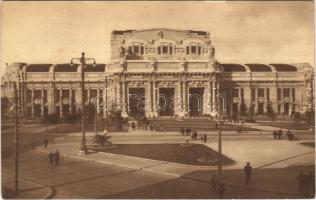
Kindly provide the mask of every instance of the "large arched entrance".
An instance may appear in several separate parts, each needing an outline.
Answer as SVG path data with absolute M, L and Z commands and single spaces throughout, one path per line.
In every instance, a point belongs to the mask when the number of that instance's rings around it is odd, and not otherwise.
M 138 116 L 144 116 L 145 114 L 145 88 L 129 88 L 129 96 L 128 94 L 129 101 L 129 105 L 128 114 L 135 117 Z
M 175 89 L 173 88 L 159 88 L 158 108 L 158 112 L 160 116 L 170 116 L 174 115 L 174 102 L 173 104 L 174 99 Z
M 189 88 L 189 112 L 190 116 L 200 116 L 202 115 L 203 107 L 203 102 L 204 88 Z

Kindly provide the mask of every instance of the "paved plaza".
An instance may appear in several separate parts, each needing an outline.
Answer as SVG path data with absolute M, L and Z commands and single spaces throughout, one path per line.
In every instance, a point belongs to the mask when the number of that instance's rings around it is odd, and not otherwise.
M 61 134 L 52 135 L 54 142 L 50 142 L 47 149 L 41 146 L 22 154 L 20 159 L 21 191 L 18 197 L 25 198 L 29 197 L 38 198 L 48 197 L 57 198 L 218 198 L 217 194 L 213 192 L 210 183 L 211 177 L 217 173 L 217 166 L 196 166 L 109 153 L 102 152 L 79 156 L 78 152 L 80 133 Z M 297 179 L 300 169 L 307 173 L 314 170 L 314 148 L 299 143 L 303 142 L 314 141 L 313 135 L 307 132 L 296 133 L 298 137 L 302 136 L 301 140 L 293 141 L 283 140 L 274 140 L 270 132 L 247 132 L 241 133 L 223 132 L 223 154 L 233 160 L 234 164 L 223 167 L 223 176 L 226 187 L 225 198 L 299 198 Z M 199 140 L 190 140 L 190 136 L 184 136 L 176 132 L 168 132 L 164 133 L 158 132 L 135 131 L 126 133 L 110 133 L 112 144 L 149 144 L 184 143 L 188 140 L 192 143 L 204 144 L 217 152 L 217 132 L 208 132 L 208 142 L 204 143 Z M 12 188 L 12 157 L 4 160 L 2 169 L 4 174 L 3 185 L 7 188 Z M 53 166 L 48 163 L 48 153 L 57 149 L 62 153 L 61 166 Z M 252 185 L 245 185 L 243 168 L 246 162 L 250 162 L 253 169 Z M 94 134 L 87 132 L 88 137 Z

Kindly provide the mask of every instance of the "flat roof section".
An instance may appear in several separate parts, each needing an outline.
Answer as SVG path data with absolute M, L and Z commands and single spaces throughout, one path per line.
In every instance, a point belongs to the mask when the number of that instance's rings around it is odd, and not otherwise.
M 53 64 L 31 64 L 26 67 L 26 72 L 49 72 L 50 66 Z
M 268 64 L 274 67 L 276 71 L 281 72 L 296 72 L 298 71 L 296 67 L 288 64 Z
M 96 64 L 96 66 L 90 65 L 86 65 L 86 67 L 84 71 L 87 72 L 104 72 L 105 70 L 105 66 L 107 65 L 103 64 Z
M 55 64 L 54 72 L 77 72 L 78 64 L 73 65 L 69 64 L 57 64 L 56 66 Z
M 272 70 L 270 66 L 264 64 L 252 63 L 248 63 L 244 65 L 248 66 L 251 72 L 272 72 Z
M 224 72 L 246 72 L 246 68 L 243 66 L 239 64 L 221 64 L 222 68 L 223 68 Z

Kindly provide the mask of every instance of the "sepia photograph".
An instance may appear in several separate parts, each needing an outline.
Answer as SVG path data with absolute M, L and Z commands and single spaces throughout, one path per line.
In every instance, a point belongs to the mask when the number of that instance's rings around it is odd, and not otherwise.
M 1 95 L 1 194 L 3 199 L 315 199 L 315 123 L 314 78 L 315 18 L 314 1 L 72 1 L 2 1 L 0 5 L 0 61 Z

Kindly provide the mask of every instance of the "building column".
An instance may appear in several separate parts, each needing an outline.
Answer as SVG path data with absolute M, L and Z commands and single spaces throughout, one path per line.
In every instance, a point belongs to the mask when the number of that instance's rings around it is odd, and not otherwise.
M 241 87 L 238 87 L 238 99 L 239 97 L 238 104 L 238 113 L 242 112 L 241 111 L 240 108 L 242 100 L 241 93 Z
M 259 112 L 258 111 L 258 88 L 254 88 L 255 92 L 255 113 Z
M 284 87 L 281 87 L 281 95 L 280 93 L 281 97 L 280 101 L 281 99 L 281 103 L 280 106 L 281 104 L 280 108 L 281 106 L 280 112 L 281 110 L 281 114 L 284 114 Z
M 213 107 L 213 111 L 216 112 L 217 110 L 216 105 L 217 107 L 216 93 L 217 93 L 216 89 L 217 90 L 216 86 L 216 82 L 217 81 L 213 80 L 212 85 L 213 85 L 212 90 L 212 95 Z
M 60 89 L 59 88 L 60 98 L 59 100 L 60 104 L 60 117 L 63 117 L 63 98 L 62 89 L 63 91 L 62 85 Z
M 34 118 L 34 89 L 32 86 L 31 93 L 31 117 Z
M 268 102 L 267 97 L 267 89 L 265 86 L 264 91 L 264 113 L 267 113 L 267 100 Z
M 99 101 L 100 97 L 99 99 L 100 95 L 100 89 L 98 85 L 97 87 L 97 94 L 95 102 L 96 106 L 95 104 L 97 113 L 97 115 L 100 111 Z
M 72 91 L 73 91 L 72 87 L 70 87 L 69 92 L 69 106 L 70 104 L 69 112 L 72 113 L 73 113 L 73 104 L 72 97 L 73 99 L 72 95 Z
M 292 111 L 293 102 L 292 93 L 292 87 L 290 87 L 289 90 L 290 90 L 289 93 L 289 115 L 291 115 Z
M 158 115 L 157 110 L 158 106 L 156 105 L 158 104 L 157 99 L 157 93 L 158 93 L 157 89 L 158 91 L 157 84 L 154 80 L 153 85 L 153 112 L 154 116 L 157 116 Z
M 79 111 L 82 112 L 82 98 L 81 98 L 83 94 L 82 93 L 81 87 L 81 83 L 79 83 L 79 87 L 77 87 L 75 92 L 76 100 L 76 106 L 77 112 L 76 110 L 77 114 Z
M 51 82 L 49 85 L 49 86 L 47 90 L 47 95 L 48 111 L 49 115 L 50 113 L 54 113 L 55 109 L 54 108 L 54 95 L 55 97 L 54 92 L 54 86 L 53 84 L 55 83 Z
M 174 103 L 175 110 L 175 114 L 179 116 L 180 117 L 184 117 L 183 107 L 183 103 L 182 96 L 183 95 L 182 86 L 181 80 L 180 79 L 177 83 L 175 94 Z
M 44 115 L 44 103 L 45 105 L 44 98 L 44 88 L 42 84 L 41 93 L 41 117 L 45 116 Z
M 207 86 L 205 87 L 204 88 L 204 96 L 203 100 L 204 98 L 203 103 L 204 101 L 203 105 L 204 103 L 203 110 L 204 110 L 203 113 L 206 114 L 210 114 L 211 110 L 210 108 L 211 104 L 210 97 L 210 93 L 211 89 L 210 82 L 207 82 Z
M 123 81 L 122 84 L 122 99 L 121 97 L 122 101 L 122 116 L 124 117 L 128 117 L 127 110 L 127 100 L 126 95 L 127 97 L 126 85 L 126 81 Z
M 186 88 L 186 102 L 188 115 L 190 115 L 190 110 L 191 112 L 190 107 L 190 94 L 191 96 L 190 91 L 190 87 L 188 82 L 187 81 Z
M 89 104 L 90 102 L 90 84 L 89 87 L 87 89 L 87 100 Z M 84 102 L 85 104 L 87 103 L 85 102 Z
M 151 102 L 151 81 L 147 81 L 147 87 L 145 87 L 145 116 L 147 117 L 151 117 L 151 109 L 152 111 Z
M 183 80 L 182 87 L 183 85 L 182 90 L 183 106 L 184 115 L 185 113 L 186 115 L 188 110 L 187 99 L 188 96 L 187 91 L 187 83 L 188 82 L 184 81 Z
M 278 95 L 278 85 L 276 84 L 275 83 L 273 88 L 272 86 L 270 89 L 270 101 L 274 112 L 277 113 L 278 111 L 278 101 L 279 101 L 277 97 Z

